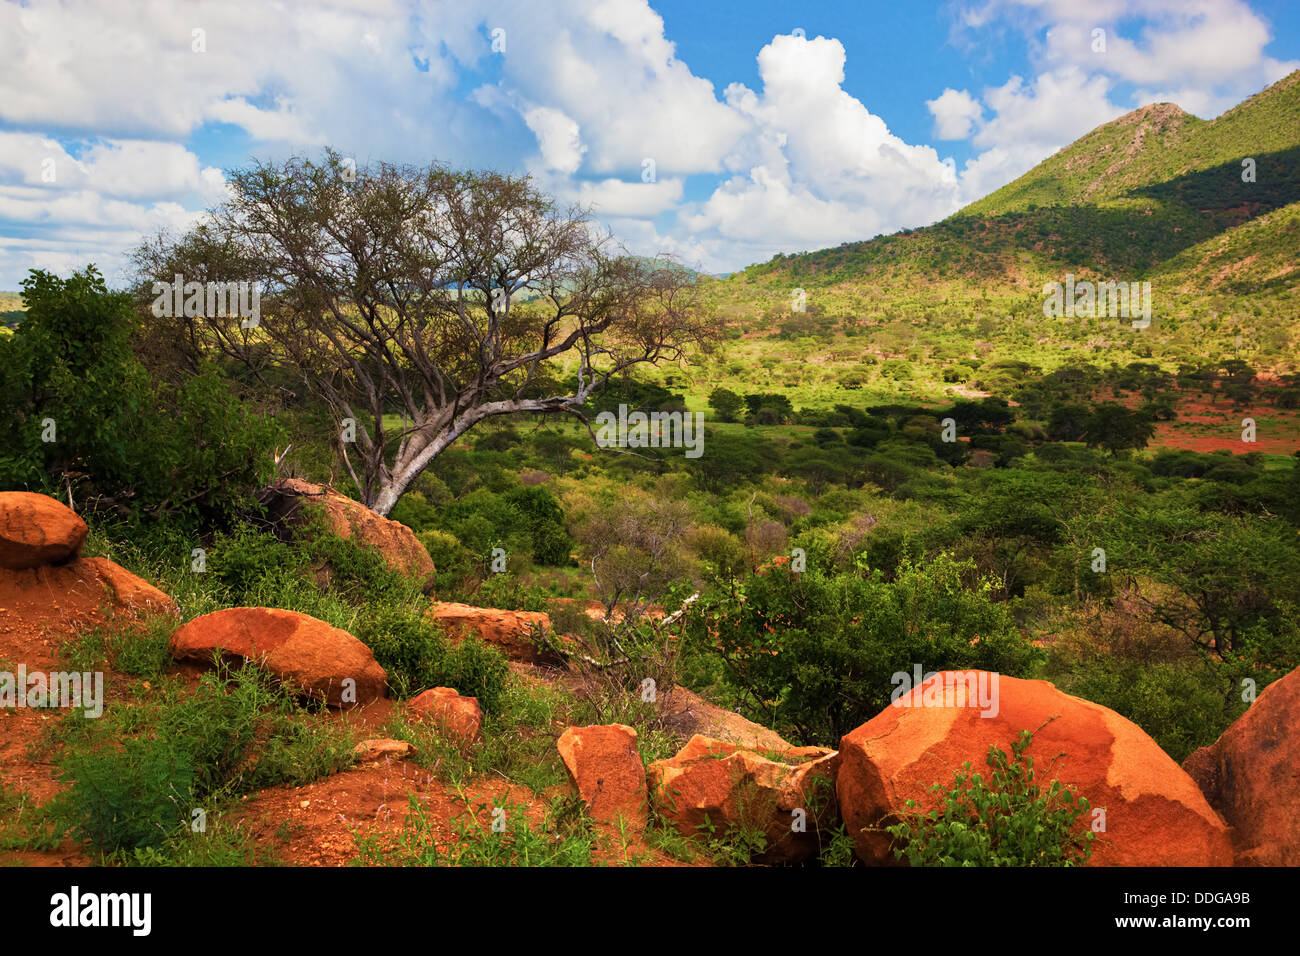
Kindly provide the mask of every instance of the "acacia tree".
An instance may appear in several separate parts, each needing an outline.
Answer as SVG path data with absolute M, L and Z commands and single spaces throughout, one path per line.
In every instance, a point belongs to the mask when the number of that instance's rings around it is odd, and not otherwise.
M 318 163 L 297 156 L 281 163 L 259 163 L 229 175 L 230 196 L 201 225 L 177 240 L 160 234 L 135 252 L 141 303 L 153 302 L 158 281 L 257 281 L 262 292 L 260 320 L 209 314 L 144 318 L 152 341 L 164 340 L 190 362 L 215 349 L 237 358 L 261 378 L 286 369 L 326 404 L 339 427 L 338 448 L 366 506 L 386 515 L 415 478 L 463 433 L 488 417 L 522 412 L 571 414 L 588 423 L 581 407 L 592 392 L 637 364 L 678 360 L 691 343 L 708 348 L 715 331 L 692 274 L 663 258 L 649 260 L 620 254 L 580 208 L 561 209 L 526 177 L 381 164 L 358 169 L 332 150 Z

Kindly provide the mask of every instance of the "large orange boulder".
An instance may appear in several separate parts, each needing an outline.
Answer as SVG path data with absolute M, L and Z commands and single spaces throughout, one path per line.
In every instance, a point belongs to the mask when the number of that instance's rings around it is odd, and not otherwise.
M 1163 866 L 1228 866 L 1234 861 L 1227 829 L 1190 777 L 1139 727 L 1103 706 L 1062 693 L 1046 681 L 1017 679 L 981 671 L 941 672 L 926 679 L 873 718 L 841 739 L 838 781 L 839 806 L 860 858 L 870 864 L 894 864 L 889 835 L 879 829 L 895 821 L 909 798 L 928 808 L 937 800 L 928 788 L 937 783 L 948 789 L 964 761 L 987 776 L 987 753 L 994 744 L 1009 755 L 1022 730 L 1035 732 L 1027 755 L 1034 757 L 1038 782 L 1044 786 L 1053 778 L 1074 787 L 1095 808 L 1105 808 L 1104 827 L 1093 844 L 1092 865 Z M 1080 818 L 1080 826 L 1102 825 L 1103 817 L 1089 813 Z
M 305 614 L 281 609 L 240 607 L 216 611 L 188 621 L 173 634 L 169 645 L 174 658 L 201 664 L 210 663 L 217 650 L 227 659 L 251 661 L 307 696 L 323 697 L 332 707 L 368 703 L 384 696 L 387 676 L 367 646 L 350 634 Z
M 761 863 L 800 862 L 816 853 L 820 844 L 818 833 L 837 822 L 835 780 L 839 758 L 835 751 L 811 747 L 761 753 L 696 734 L 676 756 L 650 764 L 648 771 L 651 790 L 658 811 L 684 835 L 762 834 L 765 846 L 754 858 Z
M 1231 828 L 1239 865 L 1300 866 L 1300 750 L 1294 730 L 1300 723 L 1300 669 L 1268 685 L 1246 712 L 1227 729 L 1215 743 L 1192 753 L 1182 766 L 1200 786 L 1212 806 L 1221 813 Z
M 445 735 L 464 744 L 470 744 L 479 738 L 483 715 L 477 698 L 460 695 L 455 689 L 447 687 L 437 687 L 425 691 L 410 700 L 407 704 L 408 713 L 418 718 L 433 721 Z
M 0 492 L 0 568 L 23 570 L 67 562 L 78 555 L 86 537 L 87 525 L 75 512 L 55 499 L 45 495 L 26 492 Z
M 453 602 L 433 602 L 427 614 L 427 619 L 442 628 L 454 643 L 470 635 L 476 635 L 486 643 L 496 646 L 511 659 L 528 663 L 538 663 L 539 658 L 533 638 L 534 628 L 539 626 L 545 630 L 551 628 L 548 615 L 542 612 L 514 611 L 479 607 Z
M 322 511 L 329 526 L 338 536 L 374 548 L 390 568 L 418 580 L 427 593 L 433 589 L 435 576 L 434 562 L 426 549 L 407 526 L 380 515 L 356 501 L 329 489 L 298 479 L 281 479 L 264 490 L 259 497 L 272 520 L 300 521 L 305 508 L 317 508 Z M 321 568 L 318 572 L 327 579 L 331 569 Z
M 647 790 L 645 769 L 637 747 L 638 734 L 633 727 L 618 724 L 567 728 L 557 741 L 557 749 L 575 787 L 587 806 L 591 816 L 597 823 L 614 824 L 621 818 L 632 832 L 640 833 L 644 830 L 647 818 Z

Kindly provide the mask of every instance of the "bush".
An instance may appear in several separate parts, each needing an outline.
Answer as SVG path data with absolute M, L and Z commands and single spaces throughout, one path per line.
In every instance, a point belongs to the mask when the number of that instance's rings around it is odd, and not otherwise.
M 438 663 L 439 683 L 456 689 L 461 695 L 476 697 L 484 713 L 490 715 L 500 711 L 510 673 L 507 660 L 500 650 L 471 635 L 447 651 Z
M 348 766 L 353 760 L 346 732 L 329 722 L 300 712 L 293 693 L 250 665 L 235 672 L 223 667 L 204 675 L 193 691 L 170 681 L 139 705 L 79 728 L 86 738 L 64 748 L 60 773 L 71 785 L 52 802 L 52 819 L 64 821 L 74 834 L 108 855 L 155 846 L 175 838 L 189 823 L 193 808 L 211 808 L 218 800 L 283 784 L 297 787 Z
M 64 280 L 36 269 L 22 282 L 27 314 L 15 333 L 0 340 L 0 403 L 16 427 L 14 438 L 0 457 L 0 487 L 52 488 L 71 483 L 77 499 L 121 514 L 152 519 L 168 517 L 190 523 L 227 521 L 271 472 L 271 451 L 281 436 L 279 427 L 271 418 L 254 413 L 241 402 L 215 368 L 207 366 L 177 382 L 155 381 L 131 352 L 129 335 L 134 314 L 129 295 L 110 292 L 93 266 Z
M 377 661 L 387 671 L 389 690 L 394 698 L 404 699 L 426 689 L 440 685 L 443 674 L 440 664 L 445 654 L 445 646 L 440 636 L 424 618 L 421 610 L 395 605 L 372 610 L 361 617 L 356 627 L 356 637 L 371 649 Z
M 895 840 L 894 855 L 899 859 L 906 857 L 911 866 L 1076 866 L 1089 861 L 1094 834 L 1089 829 L 1077 827 L 1078 818 L 1090 809 L 1089 801 L 1055 779 L 1044 789 L 1037 782 L 1033 758 L 1024 756 L 1033 734 L 1025 729 L 1012 744 L 1013 758 L 996 746 L 991 746 L 986 761 L 992 772 L 988 782 L 966 762 L 956 773 L 953 787 L 945 792 L 938 782 L 930 790 L 940 795 L 940 807 L 925 813 L 910 799 L 900 822 L 884 828 Z
M 972 589 L 963 585 L 962 576 L 973 574 L 973 566 L 943 554 L 927 565 L 902 563 L 893 582 L 880 573 L 827 575 L 811 567 L 804 574 L 774 569 L 727 590 L 704 594 L 686 615 L 687 640 L 692 655 L 719 657 L 726 680 L 747 701 L 748 716 L 807 742 L 832 744 L 889 705 L 896 672 L 910 673 L 918 663 L 927 671 L 976 668 L 1025 677 L 1039 654 L 1017 630 L 1008 607 L 991 600 L 992 583 L 983 579 Z

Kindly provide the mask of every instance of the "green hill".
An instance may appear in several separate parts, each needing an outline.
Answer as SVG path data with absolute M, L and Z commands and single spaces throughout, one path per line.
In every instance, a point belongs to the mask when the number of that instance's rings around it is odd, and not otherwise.
M 736 275 L 739 283 L 808 285 L 869 282 L 875 288 L 900 291 L 921 283 L 987 283 L 1004 290 L 1026 290 L 1065 271 L 1122 275 L 1130 280 L 1158 274 L 1183 281 L 1204 273 L 1203 258 L 1223 256 L 1217 238 L 1263 218 L 1238 244 L 1278 266 L 1275 269 L 1260 268 L 1258 279 L 1264 283 L 1276 283 L 1280 266 L 1275 261 L 1294 250 L 1294 216 L 1269 215 L 1300 201 L 1300 70 L 1207 123 L 1168 103 L 1142 107 L 1092 131 L 1009 184 L 936 225 L 797 256 L 779 256 Z M 1255 182 L 1243 182 L 1242 159 L 1254 159 Z

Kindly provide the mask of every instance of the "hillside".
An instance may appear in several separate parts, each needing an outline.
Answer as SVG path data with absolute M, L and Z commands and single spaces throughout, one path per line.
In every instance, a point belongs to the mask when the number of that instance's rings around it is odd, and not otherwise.
M 870 282 L 874 287 L 905 288 L 916 283 L 957 279 L 1022 290 L 1065 271 L 1124 273 L 1131 279 L 1154 273 L 1175 277 L 1166 264 L 1177 258 L 1180 280 L 1199 270 L 1200 257 L 1187 251 L 1300 200 L 1300 74 L 1299 70 L 1212 121 L 1199 120 L 1170 103 L 1145 106 L 1097 128 L 1003 188 L 934 225 L 797 256 L 781 256 L 736 275 L 737 284 Z M 1249 244 L 1271 257 L 1285 255 L 1291 216 L 1272 217 L 1251 232 Z M 1256 160 L 1256 182 L 1242 182 L 1242 158 Z M 1202 256 L 1219 247 L 1205 244 Z

